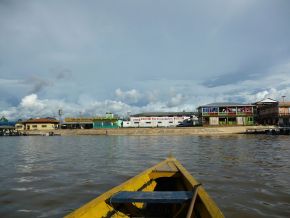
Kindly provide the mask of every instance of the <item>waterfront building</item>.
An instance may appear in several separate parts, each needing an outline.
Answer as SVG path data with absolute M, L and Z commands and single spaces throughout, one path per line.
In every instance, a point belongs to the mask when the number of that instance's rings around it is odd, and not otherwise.
M 106 116 L 104 117 L 97 117 L 93 119 L 93 128 L 117 128 L 121 127 L 122 120 L 121 122 L 118 117 L 111 113 L 106 113 Z
M 254 125 L 255 105 L 251 104 L 231 103 L 225 102 L 227 103 L 213 103 L 201 106 L 198 107 L 199 116 L 200 122 L 203 125 L 215 126 L 240 125 Z
M 32 118 L 24 121 L 20 121 L 16 123 L 15 128 L 18 130 L 53 130 L 57 128 L 58 128 L 59 122 L 59 121 L 54 118 L 46 117 L 48 118 L 38 118 L 34 119 Z
M 61 126 L 62 129 L 89 129 L 93 128 L 93 122 L 94 118 L 92 117 L 72 118 L 72 117 L 70 118 L 65 118 L 64 121 Z
M 190 126 L 197 125 L 198 123 L 198 119 L 195 112 L 146 112 L 148 113 L 143 113 L 137 114 L 130 116 L 129 120 L 125 121 L 123 121 L 123 127 L 167 127 L 186 126 Z
M 269 98 L 261 101 L 255 103 L 255 104 L 257 108 L 257 120 L 258 124 L 269 125 L 290 126 L 290 102 L 284 102 L 286 101 L 280 102 Z

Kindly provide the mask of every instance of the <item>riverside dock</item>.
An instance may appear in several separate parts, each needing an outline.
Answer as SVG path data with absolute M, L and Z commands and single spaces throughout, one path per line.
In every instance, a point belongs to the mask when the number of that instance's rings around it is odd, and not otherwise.
M 38 132 L 32 131 L 20 131 L 15 129 L 15 127 L 11 126 L 0 126 L 0 136 L 60 136 L 61 134 L 53 132 L 54 131 L 36 131 Z
M 15 127 L 11 126 L 0 126 L 0 136 L 18 136 L 22 134 L 22 133 L 15 129 Z
M 259 127 L 247 128 L 246 130 L 246 134 L 260 134 L 277 135 L 290 135 L 290 127 L 284 127 L 275 126 L 271 127 Z

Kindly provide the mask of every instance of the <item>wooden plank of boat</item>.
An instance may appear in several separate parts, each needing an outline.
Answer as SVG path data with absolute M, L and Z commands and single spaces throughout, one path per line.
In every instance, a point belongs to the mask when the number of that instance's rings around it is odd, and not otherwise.
M 66 216 L 66 218 L 77 218 L 124 217 L 195 217 L 208 218 L 213 217 L 220 218 L 224 217 L 222 213 L 213 200 L 209 196 L 204 189 L 175 158 L 170 157 L 120 185 L 108 191 Z

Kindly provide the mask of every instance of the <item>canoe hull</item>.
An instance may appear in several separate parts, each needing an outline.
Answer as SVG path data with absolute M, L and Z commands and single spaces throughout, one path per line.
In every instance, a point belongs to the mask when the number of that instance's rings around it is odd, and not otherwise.
M 146 203 L 142 202 L 126 203 L 112 203 L 111 200 L 113 196 L 122 191 L 133 192 L 144 192 L 165 191 L 169 192 L 182 191 L 194 191 L 195 186 L 199 184 L 181 164 L 174 158 L 167 158 L 167 159 L 152 167 L 120 185 L 108 191 L 66 216 L 67 218 L 71 218 L 112 217 L 142 217 L 146 216 L 163 217 L 185 217 L 190 207 L 190 200 L 183 203 Z M 201 185 L 198 189 L 195 203 L 190 217 L 224 217 L 222 213 L 213 200 L 211 199 L 202 186 Z

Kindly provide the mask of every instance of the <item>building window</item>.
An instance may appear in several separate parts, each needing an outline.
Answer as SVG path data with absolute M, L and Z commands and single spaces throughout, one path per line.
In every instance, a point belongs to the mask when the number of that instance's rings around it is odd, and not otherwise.
M 168 122 L 171 123 L 173 123 L 173 121 Z
M 46 125 L 41 125 L 42 128 L 46 128 L 48 126 Z
M 163 122 L 159 121 L 158 121 L 159 124 Z
M 32 125 L 32 128 L 37 128 L 37 125 Z
M 217 113 L 218 112 L 218 108 L 216 107 L 205 107 L 207 108 L 202 108 L 202 111 L 205 113 Z
M 146 122 L 146 124 L 151 124 L 151 122 Z
M 134 122 L 134 124 L 139 124 L 139 122 Z

